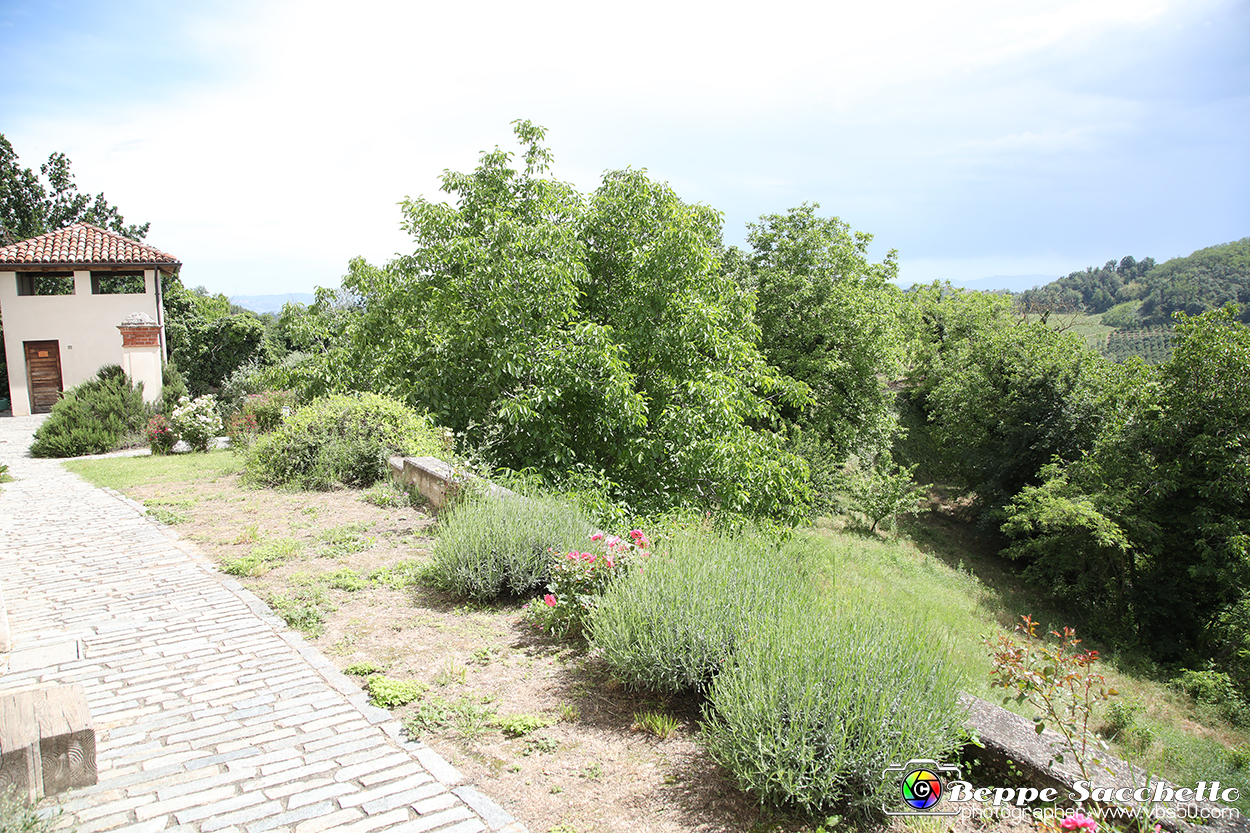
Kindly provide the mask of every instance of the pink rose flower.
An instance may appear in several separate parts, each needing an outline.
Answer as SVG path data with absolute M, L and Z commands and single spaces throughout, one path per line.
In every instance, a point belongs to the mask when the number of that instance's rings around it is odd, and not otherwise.
M 1096 831 L 1097 825 L 1095 820 L 1078 811 L 1060 820 L 1060 827 L 1065 830 L 1071 831 L 1086 830 L 1091 831 Z
M 557 603 L 556 597 L 551 594 L 546 594 L 543 599 L 545 604 L 550 607 L 555 607 Z

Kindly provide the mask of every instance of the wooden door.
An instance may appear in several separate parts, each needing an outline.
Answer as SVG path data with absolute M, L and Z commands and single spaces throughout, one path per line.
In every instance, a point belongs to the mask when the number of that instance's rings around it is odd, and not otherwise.
M 29 393 L 32 414 L 49 413 L 52 406 L 60 397 L 62 390 L 62 378 L 59 354 L 59 341 L 24 342 L 25 350 Z

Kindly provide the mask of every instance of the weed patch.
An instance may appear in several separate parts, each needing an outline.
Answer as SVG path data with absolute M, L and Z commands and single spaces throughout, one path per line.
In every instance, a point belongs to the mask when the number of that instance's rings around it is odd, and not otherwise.
M 513 715 L 503 718 L 497 718 L 496 723 L 506 737 L 521 737 L 551 725 L 551 720 L 524 714 L 522 715 Z
M 428 686 L 414 680 L 397 680 L 378 675 L 368 677 L 366 684 L 366 689 L 369 693 L 373 704 L 386 709 L 393 709 L 419 699 L 428 690 Z
M 350 664 L 342 669 L 343 673 L 352 676 L 368 677 L 375 674 L 379 674 L 383 672 L 384 668 L 367 661 Z
M 632 729 L 650 734 L 662 740 L 674 736 L 679 726 L 677 719 L 667 713 L 652 711 L 641 711 L 635 714 Z
M 268 601 L 269 605 L 288 626 L 314 637 L 320 636 L 324 631 L 325 616 L 334 609 L 320 588 L 314 586 L 294 588 L 290 594 L 278 593 L 271 594 Z
M 355 592 L 365 589 L 369 583 L 355 571 L 349 568 L 344 568 L 322 577 L 328 587 L 348 592 Z

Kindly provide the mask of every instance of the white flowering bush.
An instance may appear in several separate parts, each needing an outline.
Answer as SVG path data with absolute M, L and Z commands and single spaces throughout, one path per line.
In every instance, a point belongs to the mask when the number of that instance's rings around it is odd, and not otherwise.
M 194 451 L 207 452 L 215 439 L 222 430 L 223 425 L 217 410 L 217 402 L 214 395 L 208 394 L 192 400 L 182 396 L 179 406 L 169 416 L 170 427 L 179 438 L 187 442 Z

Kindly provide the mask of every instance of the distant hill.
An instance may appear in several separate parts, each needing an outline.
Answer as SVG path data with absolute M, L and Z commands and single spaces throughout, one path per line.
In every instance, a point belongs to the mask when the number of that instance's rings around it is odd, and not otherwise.
M 1048 284 L 1056 280 L 1056 276 L 1032 274 L 1034 275 L 1002 275 L 970 280 L 952 280 L 951 284 L 968 290 L 983 291 L 1003 291 L 1020 292 Z
M 1105 315 L 1103 323 L 1122 329 L 1170 325 L 1172 313 L 1178 311 L 1193 315 L 1233 302 L 1239 304 L 1241 320 L 1250 324 L 1250 241 L 1249 237 L 1238 241 L 1205 248 L 1158 265 L 1151 257 L 1139 261 L 1130 256 L 1117 261 L 1109 261 L 1100 268 L 1090 267 L 1021 294 L 1018 300 L 1028 308 L 1055 308 Z
M 315 301 L 315 295 L 311 293 L 290 293 L 286 294 L 260 295 L 243 295 L 233 296 L 229 299 L 233 304 L 258 313 L 278 313 L 287 302 L 294 302 L 309 305 Z

